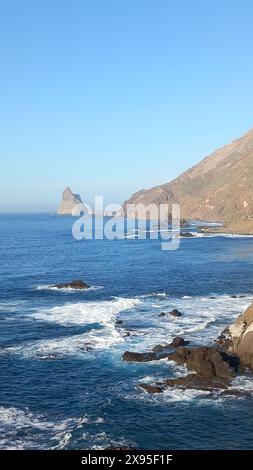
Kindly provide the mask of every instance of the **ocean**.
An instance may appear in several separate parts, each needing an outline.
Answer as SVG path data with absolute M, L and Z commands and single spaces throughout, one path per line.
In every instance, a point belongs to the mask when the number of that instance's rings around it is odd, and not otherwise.
M 252 391 L 252 397 L 226 397 L 217 395 L 211 400 L 204 391 L 184 391 L 174 388 L 158 395 L 149 395 L 138 387 L 138 383 L 185 375 L 185 369 L 165 360 L 147 363 L 124 363 L 121 355 L 127 350 L 144 352 L 158 344 L 170 342 L 177 334 L 194 344 L 210 345 L 225 326 L 231 323 L 253 300 L 253 238 L 232 236 L 207 236 L 182 239 L 177 251 L 162 251 L 160 239 L 138 239 L 128 236 L 113 240 L 75 240 L 72 235 L 73 218 L 45 214 L 0 214 L 0 449 L 104 449 L 111 447 L 146 449 L 253 449 L 253 375 L 245 374 L 234 379 L 233 388 L 242 388 Z M 49 285 L 81 278 L 92 287 L 86 291 L 52 289 Z M 176 308 L 182 313 L 182 318 L 159 317 L 159 313 Z

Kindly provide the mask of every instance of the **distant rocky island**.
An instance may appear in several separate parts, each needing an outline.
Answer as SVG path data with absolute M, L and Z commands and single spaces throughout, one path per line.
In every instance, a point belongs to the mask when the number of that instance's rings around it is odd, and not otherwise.
M 181 207 L 181 216 L 185 219 L 192 219 L 205 221 L 220 222 L 224 224 L 222 230 L 238 233 L 253 233 L 253 128 L 242 137 L 219 149 L 179 176 L 171 182 L 146 190 L 141 190 L 133 195 L 124 204 L 124 209 L 129 204 L 142 204 L 146 205 L 178 202 Z
M 78 206 L 82 205 L 83 203 L 81 198 L 79 194 L 75 194 L 71 191 L 70 187 L 67 187 L 63 192 L 62 196 L 62 200 L 59 208 L 57 214 L 60 215 L 73 215 L 73 211 L 78 208 Z

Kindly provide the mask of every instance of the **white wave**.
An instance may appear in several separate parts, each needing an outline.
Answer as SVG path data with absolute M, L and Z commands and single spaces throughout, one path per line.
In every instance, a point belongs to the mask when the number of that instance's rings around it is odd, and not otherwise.
M 11 350 L 3 349 L 1 353 L 10 352 L 20 354 L 26 357 L 36 357 L 40 359 L 57 359 L 65 355 L 72 355 L 81 354 L 97 349 L 107 349 L 119 343 L 124 342 L 124 337 L 116 327 L 115 323 L 116 315 L 120 312 L 134 307 L 140 303 L 139 299 L 116 298 L 110 301 L 99 301 L 76 303 L 73 304 L 69 303 L 64 305 L 51 308 L 29 314 L 28 318 L 70 326 L 71 325 L 92 325 L 96 324 L 97 328 L 93 328 L 87 332 L 77 335 L 40 340 L 26 343 L 13 348 Z
M 28 408 L 22 409 L 14 407 L 8 407 L 0 406 L 0 449 L 37 449 L 41 448 L 54 449 L 62 449 L 66 447 L 70 440 L 74 430 L 82 427 L 90 421 L 86 416 L 70 418 L 60 421 L 53 422 L 42 415 L 34 415 Z M 51 444 L 47 442 L 51 440 Z
M 38 311 L 29 315 L 32 318 L 49 322 L 53 322 L 64 325 L 80 325 L 98 323 L 105 325 L 111 324 L 113 318 L 120 312 L 132 308 L 140 303 L 140 299 L 114 298 L 113 300 L 107 301 L 99 301 L 72 303 L 68 303 L 64 305 Z
M 194 344 L 211 344 L 225 327 L 233 322 L 235 318 L 249 306 L 253 299 L 252 296 L 246 295 L 242 297 L 233 298 L 229 295 L 223 295 L 195 297 L 186 296 L 178 298 L 165 296 L 159 299 L 159 302 L 155 302 L 155 295 L 150 295 L 142 296 L 142 314 L 138 310 L 138 306 L 125 314 L 123 311 L 120 316 L 126 329 L 134 325 L 134 333 L 129 340 L 131 343 L 131 349 L 137 351 L 144 351 L 150 349 L 158 344 L 165 344 L 171 342 L 175 336 L 182 336 Z M 168 313 L 174 309 L 178 309 L 183 315 L 177 319 Z M 165 316 L 159 317 L 160 312 L 165 312 Z
M 51 340 L 41 340 L 27 343 L 12 349 L 12 353 L 20 354 L 25 357 L 34 357 L 43 360 L 57 360 L 64 356 L 74 356 L 86 354 L 94 350 L 105 349 L 124 341 L 124 338 L 118 333 L 116 329 L 112 327 L 107 329 L 103 327 L 103 330 L 91 330 L 90 332 L 79 335 L 53 339 Z
M 252 374 L 248 374 L 250 375 L 241 375 L 236 377 L 231 383 L 231 388 L 233 389 L 247 391 L 252 392 L 253 395 L 253 378 Z

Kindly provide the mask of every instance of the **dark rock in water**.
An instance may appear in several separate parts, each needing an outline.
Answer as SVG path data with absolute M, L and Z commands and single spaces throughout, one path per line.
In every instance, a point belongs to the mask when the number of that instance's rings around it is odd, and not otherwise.
M 164 312 L 162 312 L 157 316 L 161 317 L 165 317 L 166 315 L 166 313 Z
M 168 360 L 172 360 L 180 364 L 185 364 L 189 370 L 194 370 L 199 376 L 210 377 L 230 378 L 234 376 L 236 371 L 238 370 L 239 362 L 238 358 L 221 351 L 208 347 L 200 347 L 190 348 L 180 347 L 168 355 Z
M 85 352 L 89 352 L 94 350 L 94 344 L 90 343 L 88 343 L 84 345 L 79 348 L 80 350 Z
M 224 396 L 241 397 L 251 397 L 253 393 L 248 390 L 236 389 L 227 389 L 229 390 L 225 390 L 221 392 L 220 392 L 219 396 Z
M 170 347 L 176 348 L 181 346 L 185 346 L 190 343 L 188 342 L 190 341 L 185 341 L 184 338 L 180 337 L 175 337 L 171 343 L 170 342 Z
M 163 391 L 162 387 L 160 387 L 156 385 L 141 383 L 138 386 L 143 389 L 149 393 L 155 394 L 156 393 L 162 393 Z
M 139 353 L 135 352 L 127 351 L 123 354 L 122 358 L 124 361 L 129 362 L 148 362 L 156 360 L 161 359 L 161 355 L 157 354 L 159 353 L 151 352 Z M 168 351 L 167 354 L 163 357 L 165 357 L 168 355 Z
M 185 346 L 190 343 L 188 342 L 190 341 L 186 341 L 181 337 L 175 337 L 172 342 L 164 345 L 159 345 L 155 346 L 152 350 L 154 352 L 165 352 L 166 350 L 170 351 L 169 350 L 182 346 Z
M 207 391 L 217 389 L 226 389 L 229 384 L 229 380 L 227 379 L 215 377 L 210 378 L 198 376 L 197 374 L 189 374 L 178 378 L 165 380 L 162 384 L 167 387 L 176 387 L 184 389 L 197 389 L 203 391 Z
M 124 336 L 124 337 L 128 337 L 132 335 L 131 334 L 129 331 L 125 333 Z
M 194 235 L 192 233 L 188 232 L 182 232 L 181 230 L 180 235 L 182 237 L 187 238 L 194 237 Z
M 181 314 L 177 309 L 173 309 L 173 310 L 169 312 L 170 315 L 176 317 L 180 317 L 182 316 L 182 312 Z
M 118 319 L 117 319 L 115 323 L 117 324 L 115 325 L 122 325 L 123 323 L 123 321 Z
M 151 352 L 145 352 L 143 353 L 127 351 L 123 354 L 122 359 L 127 362 L 148 362 L 158 360 L 169 357 L 172 349 L 178 348 L 180 346 L 186 345 L 189 343 L 180 337 L 175 337 L 171 343 L 163 345 L 158 345 L 153 348 Z
M 62 289 L 69 288 L 74 289 L 78 289 L 80 290 L 89 288 L 90 286 L 84 282 L 80 280 L 74 280 L 74 281 L 63 283 L 58 284 L 50 286 L 52 288 Z
M 157 382 L 153 384 L 148 384 L 142 383 L 138 386 L 143 389 L 149 393 L 160 393 L 167 389 L 176 387 L 180 389 L 192 389 L 211 392 L 219 390 L 225 391 L 229 385 L 229 380 L 221 378 L 213 377 L 214 378 L 201 377 L 196 374 L 189 374 L 182 377 L 168 379 L 161 382 Z
M 176 309 L 171 310 L 173 311 L 167 312 L 167 313 L 162 311 L 158 316 L 161 317 L 167 317 L 165 316 L 170 315 L 176 317 L 180 317 L 183 315 Z

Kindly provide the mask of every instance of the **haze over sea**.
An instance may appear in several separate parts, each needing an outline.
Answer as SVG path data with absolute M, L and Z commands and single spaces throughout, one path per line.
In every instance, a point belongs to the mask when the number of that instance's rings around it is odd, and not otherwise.
M 164 360 L 148 363 L 124 363 L 121 358 L 125 350 L 144 351 L 158 344 L 171 341 L 178 334 L 194 344 L 208 344 L 218 336 L 219 332 L 250 304 L 253 298 L 252 263 L 253 238 L 249 237 L 209 236 L 182 239 L 177 251 L 161 251 L 160 240 L 126 238 L 111 240 L 74 240 L 71 233 L 73 219 L 69 217 L 58 217 L 47 214 L 1 214 L 0 219 L 0 260 L 0 318 L 1 322 L 0 339 L 0 448 L 28 449 L 99 449 L 115 446 L 133 447 L 142 449 L 253 448 L 253 397 L 218 397 L 207 399 L 206 392 L 171 389 L 160 395 L 149 395 L 137 387 L 138 383 L 178 376 L 184 373 L 183 368 Z M 80 278 L 92 287 L 85 291 L 50 289 L 48 285 Z M 244 388 L 253 392 L 253 382 L 251 376 L 243 375 L 234 380 L 233 388 Z M 183 314 L 181 318 L 159 317 L 159 312 L 179 309 Z

